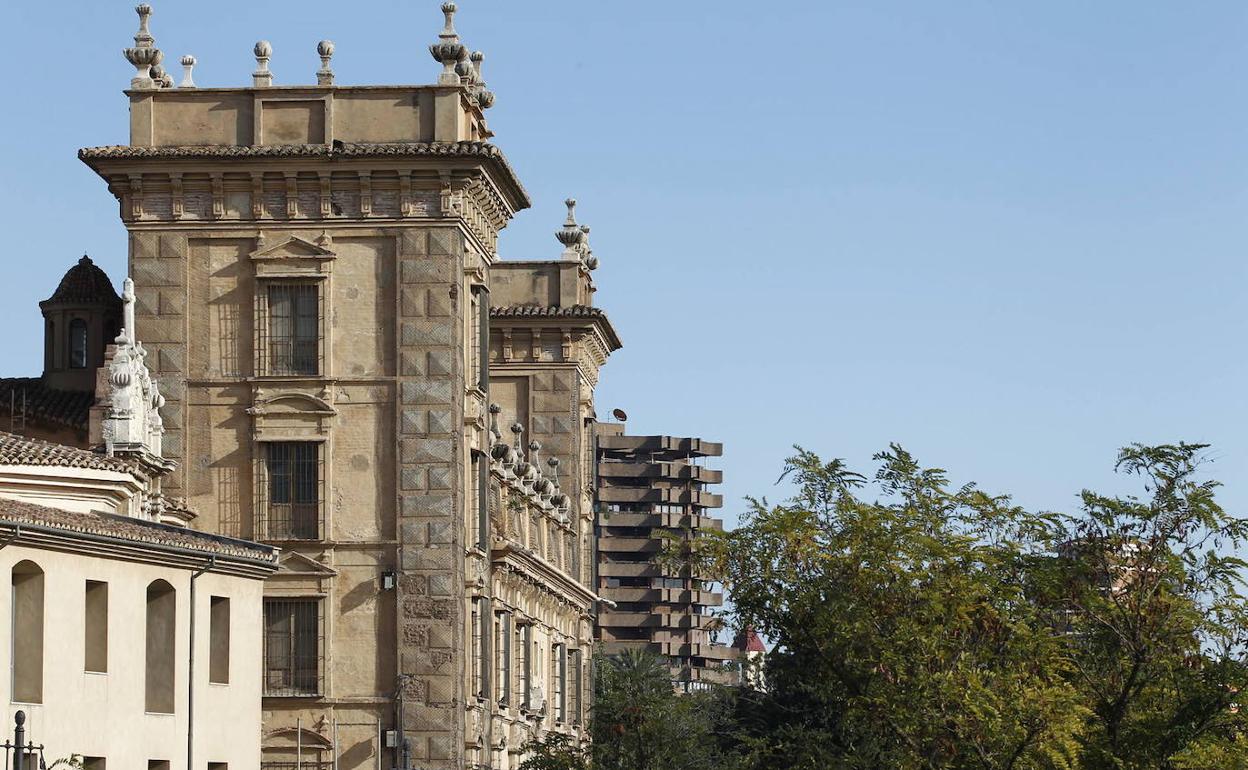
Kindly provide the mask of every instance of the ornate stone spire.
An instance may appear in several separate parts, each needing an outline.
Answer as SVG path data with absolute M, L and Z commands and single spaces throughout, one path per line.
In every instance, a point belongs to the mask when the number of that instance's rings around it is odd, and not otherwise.
M 571 197 L 564 201 L 568 210 L 567 217 L 562 228 L 556 232 L 556 238 L 565 248 L 561 255 L 563 259 L 581 261 L 580 246 L 586 238 L 585 234 L 577 223 L 575 215 L 576 200 Z
M 156 468 L 167 464 L 162 457 L 163 422 L 158 411 L 164 404 L 158 385 L 145 363 L 146 351 L 134 338 L 135 295 L 133 281 L 127 277 L 123 284 L 123 316 L 125 326 L 110 349 L 97 386 L 97 401 L 92 410 L 92 433 L 107 453 L 132 455 Z
M 453 2 L 444 2 L 441 7 L 445 20 L 444 27 L 439 36 L 439 41 L 428 47 L 432 57 L 443 65 L 443 70 L 438 79 L 438 85 L 457 85 L 461 83 L 460 76 L 456 69 L 458 63 L 466 58 L 467 51 L 454 28 L 453 19 L 458 6 Z
M 156 87 L 150 69 L 155 65 L 159 65 L 163 55 L 154 45 L 154 39 L 149 30 L 149 21 L 152 11 L 152 7 L 145 2 L 135 7 L 140 20 L 139 30 L 134 37 L 134 46 L 123 50 L 124 57 L 136 68 L 136 73 L 131 82 L 131 88 L 137 90 L 146 90 Z
M 317 73 L 317 79 L 318 85 L 325 86 L 334 85 L 334 74 L 331 68 L 331 59 L 334 53 L 335 49 L 334 43 L 329 40 L 323 40 L 318 43 L 317 52 L 321 60 L 321 67 Z
M 193 80 L 193 69 L 197 62 L 196 58 L 189 54 L 182 57 L 180 62 L 184 70 L 183 78 L 179 86 L 181 88 L 195 88 L 196 86 Z
M 272 46 L 267 40 L 261 40 L 254 45 L 254 54 L 257 61 L 257 68 L 253 75 L 253 87 L 268 87 L 272 85 L 273 80 L 269 65 L 272 54 Z

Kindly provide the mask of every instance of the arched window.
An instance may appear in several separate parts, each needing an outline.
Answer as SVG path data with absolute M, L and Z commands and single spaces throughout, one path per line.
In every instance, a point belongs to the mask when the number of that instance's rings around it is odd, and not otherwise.
M 69 323 L 69 368 L 82 369 L 87 368 L 88 349 L 87 351 L 88 337 L 87 323 L 84 319 L 76 318 Z
M 11 620 L 12 680 L 12 700 L 22 703 L 42 703 L 44 631 L 44 574 L 41 568 L 31 561 L 23 561 L 13 566 L 11 584 L 12 616 Z
M 174 713 L 175 692 L 176 616 L 176 590 L 165 580 L 155 580 L 147 587 L 146 610 L 145 710 L 150 713 Z

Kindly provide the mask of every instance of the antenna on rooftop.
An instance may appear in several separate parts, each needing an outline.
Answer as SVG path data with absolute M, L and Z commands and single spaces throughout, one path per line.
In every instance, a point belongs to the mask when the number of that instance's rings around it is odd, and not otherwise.
M 617 408 L 612 410 L 612 416 L 616 419 L 621 422 L 626 422 L 628 418 L 627 414 L 621 409 Z

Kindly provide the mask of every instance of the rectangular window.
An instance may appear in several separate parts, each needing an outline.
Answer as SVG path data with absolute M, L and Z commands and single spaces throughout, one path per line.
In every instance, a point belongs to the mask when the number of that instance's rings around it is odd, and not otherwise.
M 209 762 L 207 766 L 208 770 L 228 770 L 228 763 L 224 762 Z
M 108 583 L 89 580 L 85 582 L 84 634 L 84 648 L 85 652 L 84 671 L 103 674 L 108 671 Z
M 82 759 L 82 770 L 106 770 L 106 760 L 102 757 L 92 757 L 84 756 Z
M 498 702 L 501 707 L 507 707 L 511 702 L 512 678 L 511 661 L 512 623 L 512 613 L 505 611 L 496 614 L 495 619 L 496 658 L 497 666 L 496 674 Z
M 571 672 L 569 685 L 571 698 L 570 708 L 571 720 L 573 724 L 580 725 L 583 719 L 583 694 L 584 690 L 583 675 L 583 651 L 579 649 L 569 651 L 569 667 Z
M 210 604 L 209 681 L 216 684 L 228 684 L 230 680 L 229 672 L 230 664 L 230 601 L 227 597 L 211 596 Z
M 483 552 L 488 553 L 490 540 L 489 479 L 489 466 L 488 461 L 483 453 L 473 451 L 472 459 L 472 469 L 474 476 L 470 481 L 472 485 L 471 496 L 471 503 L 472 507 L 469 512 L 469 516 L 476 517 L 472 528 L 474 536 L 472 543 Z
M 318 599 L 265 599 L 264 604 L 265 638 L 264 647 L 265 696 L 299 696 L 320 694 L 320 659 L 321 637 Z
M 317 442 L 275 442 L 266 444 L 266 467 L 268 475 L 267 494 L 268 492 L 267 511 L 268 516 L 267 537 L 273 539 L 315 540 L 319 538 L 320 500 L 320 448 Z
M 566 721 L 566 699 L 567 671 L 566 646 L 561 644 L 552 644 L 551 668 L 552 690 L 552 704 L 556 723 L 562 723 Z
M 531 663 L 530 659 L 531 637 L 531 625 L 527 623 L 517 626 L 515 633 L 516 647 L 518 655 L 517 665 L 518 679 L 517 702 L 519 706 L 527 710 L 531 709 L 530 693 L 531 685 Z
M 485 699 L 489 697 L 490 687 L 490 671 L 488 646 L 490 641 L 489 632 L 490 615 L 488 601 L 485 597 L 474 597 L 473 602 L 472 623 L 473 691 L 477 698 Z
M 268 287 L 268 327 L 269 375 L 299 376 L 319 374 L 319 287 L 311 283 L 292 283 L 288 284 L 273 284 Z
M 153 760 L 148 760 L 148 770 L 170 770 L 171 765 L 169 760 Z

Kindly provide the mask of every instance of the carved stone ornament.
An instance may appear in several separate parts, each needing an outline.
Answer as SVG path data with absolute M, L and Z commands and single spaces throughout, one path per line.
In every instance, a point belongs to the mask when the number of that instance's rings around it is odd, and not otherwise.
M 141 344 L 133 340 L 135 294 L 133 280 L 126 278 L 123 285 L 123 317 L 125 326 L 117 338 L 106 366 L 107 374 L 106 397 L 99 400 L 106 405 L 101 424 L 102 441 L 108 454 L 132 454 L 159 465 L 163 464 L 162 451 L 163 422 L 158 411 L 165 403 L 156 381 L 145 364 L 146 352 Z

